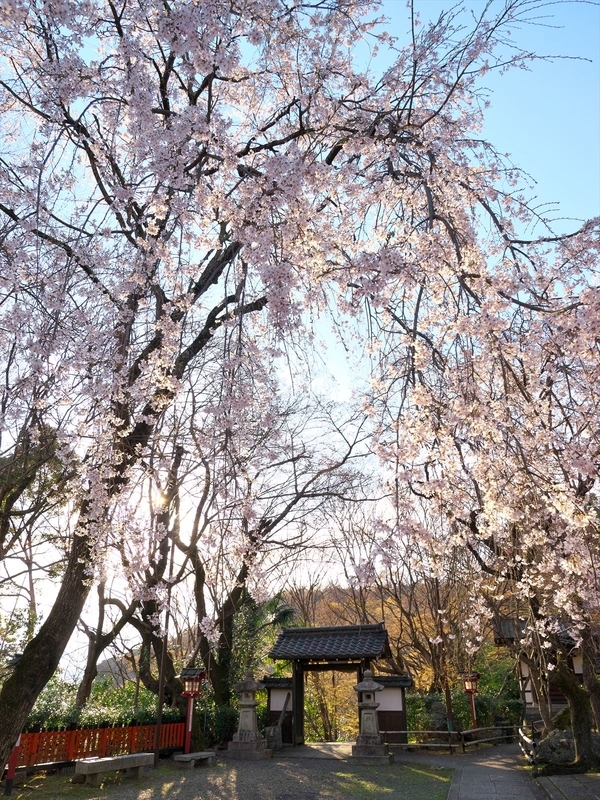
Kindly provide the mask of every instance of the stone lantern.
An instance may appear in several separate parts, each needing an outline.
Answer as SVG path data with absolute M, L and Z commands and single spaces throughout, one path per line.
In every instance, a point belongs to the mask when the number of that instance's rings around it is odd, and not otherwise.
M 375 699 L 375 693 L 384 689 L 382 685 L 375 682 L 371 670 L 365 670 L 363 680 L 354 687 L 355 690 L 362 699 L 359 703 L 360 715 L 360 731 L 355 744 L 352 748 L 352 756 L 364 763 L 391 764 L 393 761 L 393 757 L 379 732 L 377 709 L 379 705 Z
M 235 758 L 248 759 L 270 758 L 272 754 L 271 750 L 267 748 L 266 740 L 262 737 L 258 730 L 256 710 L 258 702 L 255 698 L 256 692 L 264 688 L 263 684 L 255 681 L 252 670 L 247 670 L 244 680 L 234 686 L 235 691 L 240 693 L 239 705 L 240 709 L 238 729 L 232 740 L 228 744 L 227 755 Z

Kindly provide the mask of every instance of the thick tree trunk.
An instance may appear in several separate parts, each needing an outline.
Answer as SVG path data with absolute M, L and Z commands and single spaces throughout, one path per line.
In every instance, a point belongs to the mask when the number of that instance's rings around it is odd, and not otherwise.
M 246 581 L 248 574 L 248 564 L 244 563 L 237 576 L 235 588 L 230 591 L 221 607 L 216 611 L 215 616 L 217 622 L 216 626 L 220 633 L 217 658 L 214 654 L 206 637 L 200 632 L 199 651 L 212 686 L 215 701 L 215 705 L 229 705 L 231 701 L 232 690 L 231 683 L 231 663 L 233 643 L 233 629 L 235 613 L 247 602 L 248 598 L 246 587 Z M 194 591 L 198 616 L 199 621 L 206 615 L 205 588 L 205 571 L 197 549 L 190 556 L 194 566 L 195 576 Z
M 21 658 L 10 676 L 5 682 L 0 693 L 0 766 L 5 764 L 15 743 L 38 696 L 55 671 L 79 618 L 90 589 L 86 572 L 89 556 L 87 536 L 76 534 L 73 539 L 70 555 L 58 594 L 49 615 L 37 634 L 28 643 Z
M 90 583 L 88 571 L 91 561 L 88 527 L 91 501 L 87 498 L 82 501 L 69 556 L 58 594 L 48 617 L 36 635 L 29 641 L 21 658 L 10 676 L 5 682 L 0 693 L 0 766 L 5 764 L 39 695 L 56 670 L 63 653 L 75 628 L 90 590 Z M 146 420 L 135 425 L 127 437 L 119 442 L 119 450 L 123 457 L 113 478 L 107 486 L 108 497 L 112 497 L 119 493 L 129 480 L 127 470 L 139 457 L 140 451 L 147 443 L 153 428 Z M 147 406 L 149 416 L 153 408 L 150 402 Z
M 584 686 L 588 693 L 592 710 L 593 722 L 593 726 L 596 731 L 600 732 L 600 685 L 598 678 L 594 672 L 588 671 L 587 674 L 584 668 Z
M 139 678 L 144 687 L 158 696 L 159 692 L 159 680 L 163 650 L 163 638 L 156 635 L 151 624 L 147 618 L 142 622 L 132 617 L 131 622 L 142 636 L 142 642 L 138 664 L 138 672 Z M 182 684 L 177 675 L 171 653 L 167 650 L 165 654 L 163 702 L 172 707 L 180 707 L 183 711 L 187 705 L 182 697 Z M 156 658 L 157 675 L 153 674 L 151 666 L 152 655 Z M 144 605 L 146 613 L 150 609 L 155 608 L 155 601 L 150 601 Z
M 99 602 L 98 627 L 95 633 L 88 631 L 89 641 L 87 658 L 83 676 L 78 688 L 75 705 L 79 708 L 83 708 L 89 699 L 94 681 L 98 673 L 97 664 L 100 657 L 106 648 L 110 645 L 133 616 L 138 605 L 137 601 L 132 601 L 127 608 L 118 601 L 108 601 L 120 608 L 122 616 L 108 633 L 103 634 L 102 630 L 105 617 L 105 609 L 107 602 L 104 584 L 100 584 L 98 588 Z
M 554 730 L 554 725 L 552 720 L 549 706 L 546 698 L 546 694 L 540 673 L 539 659 L 521 652 L 520 657 L 528 667 L 531 681 L 538 702 L 538 706 L 542 720 L 544 724 L 545 732 L 548 733 Z
M 91 644 L 88 653 L 88 658 L 82 679 L 79 684 L 76 696 L 75 705 L 79 708 L 83 708 L 86 704 L 91 694 L 94 681 L 98 674 L 97 665 L 99 654 L 96 654 L 96 648 Z
M 88 647 L 88 652 L 83 677 L 79 685 L 76 697 L 76 705 L 79 709 L 84 707 L 91 694 L 93 682 L 97 675 L 97 663 L 101 652 L 100 641 L 102 638 L 102 631 L 104 620 L 105 612 L 104 583 L 100 583 L 98 587 L 99 610 L 98 611 L 98 624 L 95 634 L 86 627 L 86 632 L 89 638 Z
M 583 638 L 581 647 L 583 680 L 583 684 L 588 693 L 592 709 L 594 728 L 600 733 L 600 683 L 596 674 L 596 652 L 589 628 L 583 634 Z
M 571 715 L 571 723 L 574 737 L 575 749 L 575 763 L 587 771 L 596 761 L 593 751 L 591 731 L 592 727 L 592 716 L 589 695 L 582 687 L 578 686 L 572 688 L 568 698 Z
M 212 685 L 215 705 L 220 706 L 225 705 L 229 705 L 231 701 L 231 688 L 229 678 L 229 669 L 230 665 L 228 657 L 228 652 L 219 655 L 220 656 L 218 660 L 213 657 L 210 661 L 210 665 L 207 671 Z
M 575 674 L 567 661 L 567 657 L 561 654 L 556 672 L 556 683 L 567 698 L 569 705 L 575 749 L 575 760 L 571 766 L 575 770 L 583 772 L 589 770 L 596 762 L 592 746 L 592 712 L 589 695 L 585 688 L 580 684 Z

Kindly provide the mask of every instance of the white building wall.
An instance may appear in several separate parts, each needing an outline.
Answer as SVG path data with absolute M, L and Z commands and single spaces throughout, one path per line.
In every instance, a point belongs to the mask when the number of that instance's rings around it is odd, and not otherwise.
M 386 687 L 381 691 L 376 693 L 375 698 L 379 705 L 378 710 L 385 711 L 403 711 L 402 694 L 402 689 L 397 687 Z

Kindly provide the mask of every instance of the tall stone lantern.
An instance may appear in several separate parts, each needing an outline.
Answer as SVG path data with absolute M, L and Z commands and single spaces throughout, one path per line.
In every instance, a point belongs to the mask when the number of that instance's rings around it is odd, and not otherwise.
M 362 763 L 389 764 L 393 763 L 393 757 L 379 732 L 377 709 L 379 705 L 375 699 L 375 693 L 384 689 L 382 685 L 375 682 L 371 670 L 365 670 L 363 680 L 354 687 L 360 699 L 362 694 L 362 699 L 359 703 L 360 715 L 360 731 L 355 744 L 352 748 L 352 756 Z
M 258 703 L 255 697 L 256 692 L 264 688 L 264 684 L 255 681 L 252 670 L 247 670 L 244 680 L 234 686 L 235 691 L 240 693 L 239 705 L 240 709 L 238 729 L 232 740 L 228 744 L 227 756 L 243 759 L 255 759 L 270 758 L 272 754 L 271 750 L 267 748 L 267 743 L 258 730 L 256 710 Z

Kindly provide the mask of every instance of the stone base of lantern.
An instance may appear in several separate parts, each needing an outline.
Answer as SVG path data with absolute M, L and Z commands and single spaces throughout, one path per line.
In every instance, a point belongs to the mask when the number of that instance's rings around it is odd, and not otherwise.
M 388 745 L 384 743 L 381 736 L 361 734 L 357 736 L 356 744 L 352 746 L 352 758 L 362 764 L 388 765 L 393 763 L 395 757 L 389 751 Z
M 228 758 L 243 760 L 255 760 L 272 758 L 272 750 L 267 747 L 267 742 L 259 734 L 248 731 L 235 733 L 233 740 L 228 743 L 228 749 L 222 754 Z

